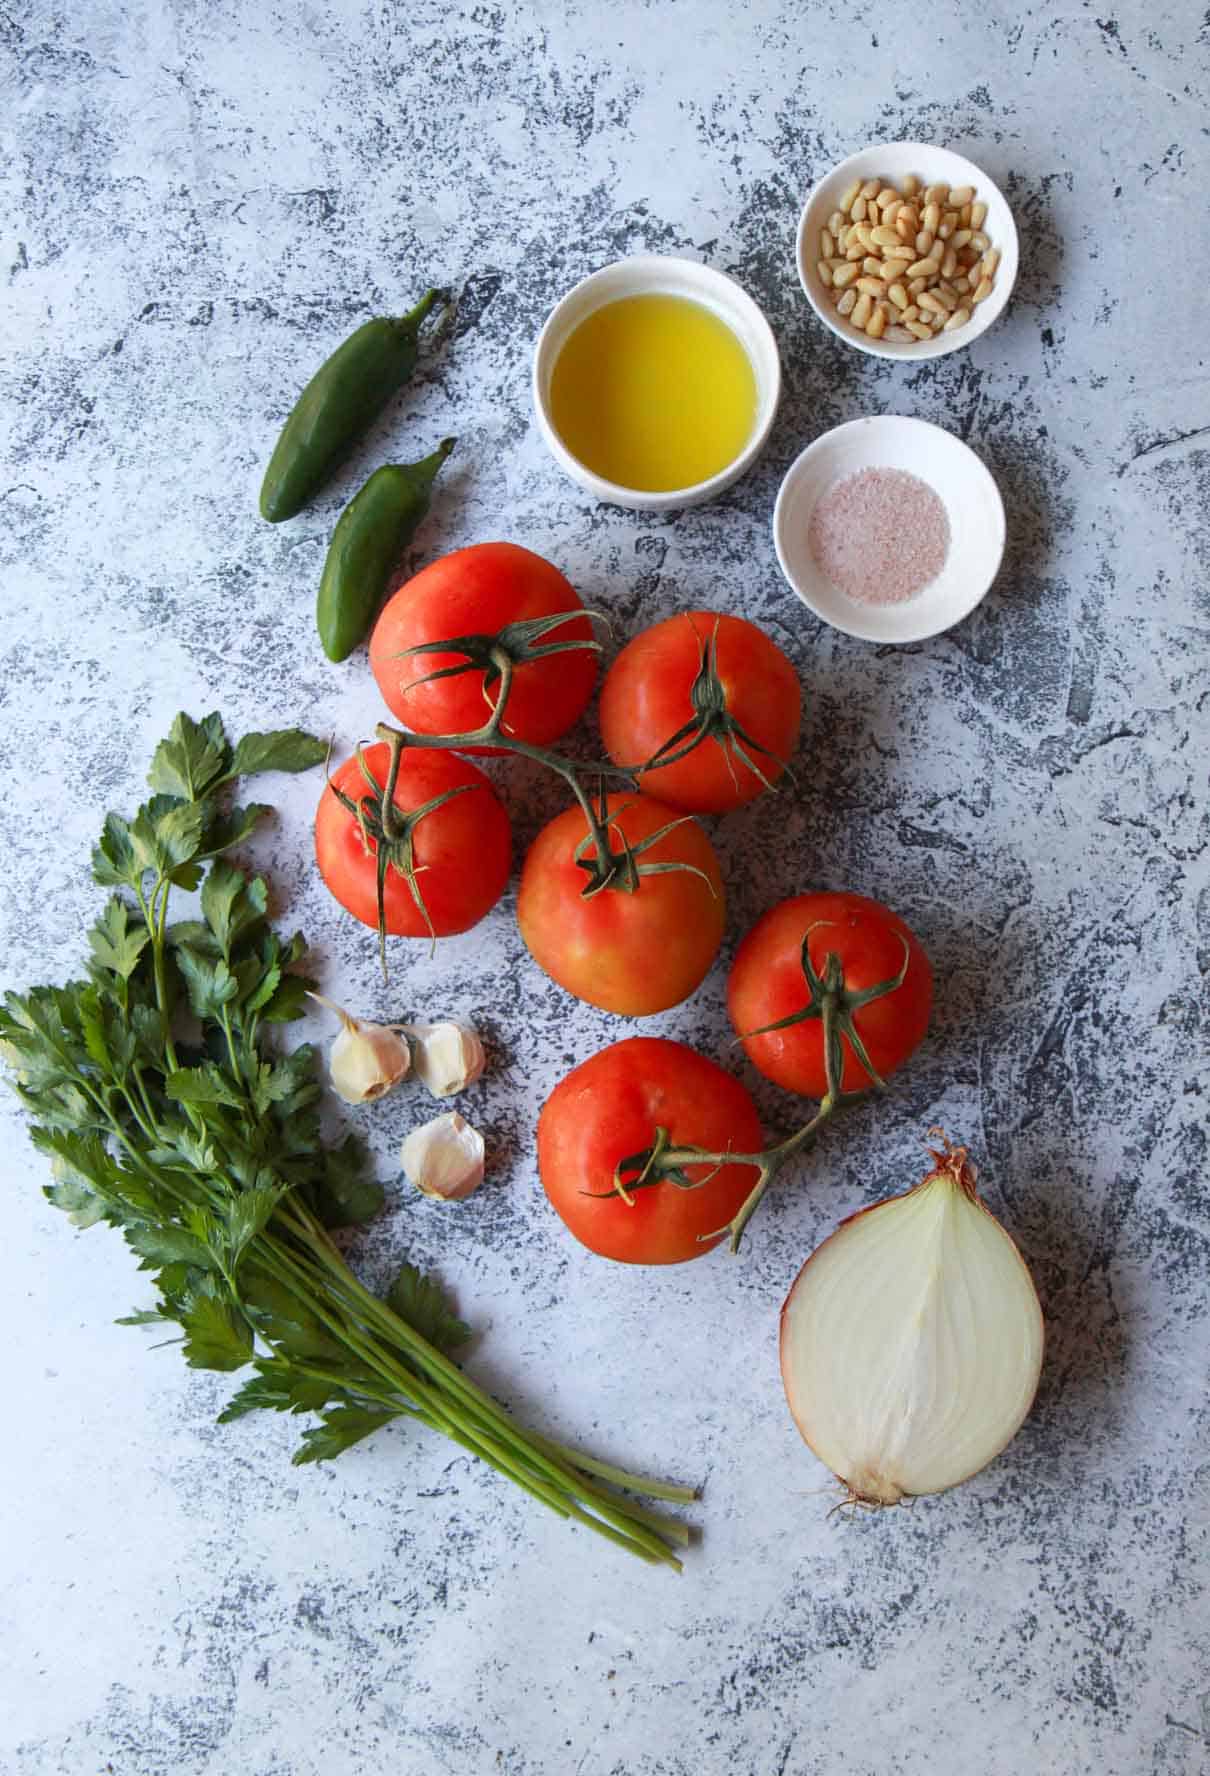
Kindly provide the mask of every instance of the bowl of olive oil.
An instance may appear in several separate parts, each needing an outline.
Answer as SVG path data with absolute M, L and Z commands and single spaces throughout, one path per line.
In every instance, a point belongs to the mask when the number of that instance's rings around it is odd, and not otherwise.
M 534 402 L 543 437 L 559 465 L 598 500 L 636 510 L 667 510 L 703 503 L 733 484 L 754 462 L 768 437 L 781 389 L 777 344 L 761 309 L 731 277 L 692 260 L 651 255 L 620 260 L 583 280 L 553 310 L 536 344 L 533 372 Z

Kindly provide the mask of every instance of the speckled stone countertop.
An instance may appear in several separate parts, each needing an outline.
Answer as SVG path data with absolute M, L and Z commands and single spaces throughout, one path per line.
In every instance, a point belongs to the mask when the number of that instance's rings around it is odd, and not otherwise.
M 356 1259 L 377 1280 L 406 1254 L 440 1272 L 479 1333 L 473 1372 L 540 1424 L 631 1464 L 702 1481 L 702 1540 L 678 1581 L 567 1528 L 437 1438 L 390 1432 L 322 1468 L 291 1469 L 296 1422 L 213 1422 L 231 1386 L 112 1321 L 147 1299 L 128 1252 L 111 1233 L 77 1234 L 39 1195 L 47 1173 L 4 1094 L 3 1459 L 0 1463 L 0 1772 L 14 1776 L 1001 1776 L 1204 1771 L 1210 1764 L 1210 1606 L 1207 1601 L 1207 1081 L 1210 410 L 1203 293 L 1210 285 L 1210 28 L 1201 3 L 995 7 L 753 4 L 231 4 L 14 1 L 0 13 L 2 316 L 0 973 L 14 987 L 75 972 L 98 899 L 85 862 L 103 810 L 136 803 L 151 749 L 176 709 L 222 709 L 234 727 L 304 723 L 346 748 L 380 713 L 364 655 L 333 669 L 313 638 L 313 591 L 332 519 L 370 464 L 457 432 L 461 443 L 413 558 L 503 535 L 553 557 L 622 635 L 689 602 L 752 615 L 793 653 L 807 695 L 799 795 L 717 826 L 733 912 L 721 962 L 692 1002 L 653 1023 L 734 1064 L 722 995 L 733 942 L 774 899 L 809 885 L 855 887 L 889 900 L 922 935 L 940 982 L 932 1036 L 882 1104 L 853 1114 L 764 1208 L 741 1255 L 648 1274 L 598 1262 L 568 1240 L 535 1182 L 534 1114 L 566 1066 L 622 1033 L 618 1021 L 571 1002 L 528 962 L 506 900 L 482 928 L 402 967 L 384 995 L 370 942 L 325 898 L 308 857 L 316 778 L 271 781 L 279 819 L 259 845 L 287 921 L 309 932 L 326 987 L 362 1012 L 467 1014 L 490 1033 L 493 1066 L 468 1104 L 493 1141 L 489 1184 L 448 1213 L 397 1188 Z M 789 1422 L 776 1369 L 776 1312 L 797 1266 L 841 1216 L 912 1180 L 926 1128 L 939 1120 L 976 1150 L 991 1203 L 1020 1242 L 1043 1294 L 1050 1340 L 1038 1406 L 1005 1455 L 955 1494 L 856 1521 L 828 1515 L 827 1478 Z M 529 350 L 552 301 L 590 268 L 635 250 L 688 253 L 732 272 L 766 308 L 783 350 L 786 396 L 760 465 L 717 505 L 654 519 L 591 505 L 546 457 L 528 407 Z M 952 634 L 895 651 L 845 639 L 804 614 L 778 575 L 769 530 L 778 479 L 805 442 L 863 412 L 914 413 L 957 430 L 996 473 L 1008 508 L 1009 553 L 988 601 Z M 1024 260 L 1011 309 L 973 348 L 915 369 L 866 360 L 823 332 L 797 289 L 791 249 L 803 194 L 832 163 L 875 138 L 947 141 L 988 169 L 1014 203 Z M 335 485 L 300 519 L 271 529 L 254 510 L 260 467 L 294 391 L 354 323 L 408 305 L 428 282 L 467 286 L 453 337 Z M 519 845 L 562 803 L 557 786 L 511 771 Z M 369 1116 L 384 1176 L 417 1104 L 400 1094 Z M 767 1124 L 786 1126 L 786 1099 L 758 1092 Z

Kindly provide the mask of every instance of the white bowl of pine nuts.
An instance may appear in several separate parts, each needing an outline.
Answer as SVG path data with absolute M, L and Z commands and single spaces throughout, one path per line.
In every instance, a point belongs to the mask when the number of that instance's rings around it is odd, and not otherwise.
M 979 167 L 950 149 L 905 142 L 872 146 L 848 158 L 816 184 L 805 205 L 798 230 L 797 258 L 800 281 L 813 308 L 830 331 L 859 349 L 885 359 L 931 359 L 967 345 L 990 327 L 1006 307 L 1018 269 L 1018 239 L 1011 211 L 1001 191 Z

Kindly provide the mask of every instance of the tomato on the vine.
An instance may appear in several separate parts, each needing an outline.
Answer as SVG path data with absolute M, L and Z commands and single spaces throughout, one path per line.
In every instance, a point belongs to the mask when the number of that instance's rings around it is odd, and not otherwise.
M 474 765 L 445 750 L 403 749 L 395 790 L 387 855 L 399 859 L 387 863 L 382 889 L 385 932 L 413 937 L 454 935 L 475 925 L 501 897 L 511 871 L 511 834 L 508 816 L 487 777 Z M 378 926 L 378 878 L 382 796 L 367 779 L 356 754 L 333 773 L 317 810 L 315 837 L 317 863 L 327 887 L 343 907 L 368 926 Z M 390 750 L 384 742 L 362 748 L 360 758 L 382 792 L 388 779 Z M 342 794 L 359 807 L 361 820 L 340 800 Z
M 746 1088 L 719 1066 L 685 1045 L 668 1039 L 635 1037 L 612 1044 L 572 1070 L 553 1091 L 540 1113 L 537 1138 L 540 1176 L 550 1202 L 574 1236 L 598 1255 L 633 1264 L 671 1264 L 697 1257 L 718 1243 L 754 1185 L 757 1175 L 750 1165 L 686 1166 L 683 1173 L 693 1189 L 667 1179 L 648 1184 L 638 1183 L 638 1168 L 621 1166 L 650 1148 L 661 1128 L 671 1143 L 715 1152 L 758 1153 L 763 1145 L 758 1115 Z M 615 1189 L 615 1173 L 627 1194 Z
M 502 647 L 514 662 L 503 731 L 530 744 L 546 745 L 560 738 L 582 714 L 595 684 L 598 657 L 593 646 L 566 647 L 567 643 L 592 643 L 592 626 L 586 614 L 546 629 L 542 620 L 584 607 L 567 578 L 547 560 L 514 543 L 496 542 L 473 545 L 447 554 L 412 577 L 387 601 L 370 638 L 370 662 L 381 693 L 396 718 L 412 730 L 437 736 L 478 731 L 490 717 L 500 690 L 499 662 L 491 651 Z M 408 653 L 452 640 L 463 642 L 461 649 Z
M 622 1015 L 642 1016 L 666 1009 L 682 1001 L 701 983 L 718 952 L 725 921 L 724 893 L 716 855 L 706 834 L 695 820 L 650 797 L 611 794 L 605 802 L 610 857 L 600 858 L 583 809 L 577 805 L 552 820 L 536 837 L 522 867 L 516 912 L 522 936 L 535 960 L 553 979 L 583 1001 Z
M 881 984 L 888 990 L 851 1009 L 852 1024 L 875 1072 L 884 1080 L 914 1052 L 926 1033 L 933 998 L 932 969 L 920 944 L 905 922 L 880 902 L 852 892 L 803 893 L 774 907 L 757 922 L 738 948 L 728 984 L 728 1011 L 751 1062 L 771 1080 L 793 1092 L 823 1099 L 827 1090 L 822 1017 L 808 1013 L 813 994 L 802 964 L 804 939 L 814 972 L 822 981 L 830 954 L 838 958 L 846 993 L 860 995 Z M 844 1091 L 864 1090 L 872 1081 L 847 1035 L 842 1034 L 843 1069 L 840 1082 Z M 793 1018 L 786 1028 L 770 1031 L 766 1026 Z
M 802 696 L 797 672 L 789 659 L 761 629 L 742 618 L 693 609 L 660 622 L 640 633 L 621 651 L 604 679 L 600 704 L 600 729 L 609 758 L 625 768 L 638 767 L 662 753 L 672 761 L 643 772 L 640 781 L 643 790 L 687 811 L 721 813 L 749 803 L 779 779 L 798 742 Z

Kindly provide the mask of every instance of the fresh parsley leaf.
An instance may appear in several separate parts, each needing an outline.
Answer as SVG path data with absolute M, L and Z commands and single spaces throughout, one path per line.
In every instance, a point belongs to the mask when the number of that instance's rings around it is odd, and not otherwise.
M 448 1354 L 466 1342 L 471 1336 L 471 1328 L 454 1314 L 439 1284 L 406 1262 L 386 1295 L 387 1305 L 430 1343 Z
M 279 1359 L 260 1359 L 255 1363 L 259 1373 L 240 1388 L 219 1416 L 218 1423 L 230 1422 L 253 1410 L 266 1409 L 298 1413 L 319 1410 L 340 1391 L 332 1384 L 303 1374 Z
M 356 1135 L 349 1135 L 339 1147 L 327 1149 L 323 1155 L 321 1168 L 314 1187 L 314 1206 L 321 1220 L 329 1227 L 342 1227 L 369 1221 L 382 1210 L 384 1194 L 381 1184 L 368 1173 L 366 1148 Z
M 307 1010 L 306 1000 L 308 992 L 318 984 L 312 977 L 291 973 L 282 975 L 271 996 L 260 1010 L 263 1021 L 270 1023 L 282 1023 L 294 1021 L 304 1016 Z
M 225 957 L 230 958 L 232 948 L 236 941 L 263 921 L 268 906 L 268 889 L 264 878 L 257 876 L 249 877 L 225 859 L 219 858 L 211 866 L 201 890 L 201 910 Z
M 109 900 L 101 917 L 89 933 L 89 941 L 96 963 L 126 981 L 132 974 L 150 938 L 148 928 L 141 922 L 131 927 L 131 910 L 119 896 L 114 895 Z
M 261 820 L 273 811 L 269 804 L 252 803 L 225 811 L 212 812 L 207 819 L 198 858 L 207 859 L 232 848 L 247 839 Z
M 182 801 L 170 795 L 155 795 L 139 809 L 128 832 L 137 857 L 142 857 L 146 865 L 160 875 L 168 876 L 191 864 L 200 849 L 206 814 L 205 808 L 200 804 Z
M 102 1200 L 75 1177 L 67 1177 L 62 1181 L 43 1187 L 43 1193 L 54 1206 L 65 1212 L 76 1227 L 85 1229 L 106 1218 L 106 1207 Z
M 207 1062 L 195 1067 L 181 1068 L 169 1073 L 164 1082 L 164 1094 L 178 1102 L 196 1105 L 216 1105 L 239 1109 L 243 1106 L 244 1098 L 239 1086 L 215 1064 Z
M 193 1234 L 169 1222 L 158 1225 L 134 1221 L 122 1228 L 127 1242 L 142 1259 L 141 1269 L 153 1269 L 164 1264 L 179 1263 L 207 1272 L 215 1267 L 213 1257 L 207 1246 Z
M 208 1279 L 188 1300 L 180 1316 L 180 1322 L 185 1332 L 184 1355 L 190 1367 L 229 1371 L 243 1367 L 253 1356 L 253 1336 L 247 1321 L 220 1292 L 221 1286 L 216 1279 Z
M 216 960 L 199 953 L 188 945 L 183 944 L 176 947 L 176 958 L 185 982 L 191 1010 L 200 1020 L 221 1016 L 222 1009 L 236 998 L 239 986 L 226 962 L 220 958 Z
M 182 711 L 174 719 L 168 737 L 157 746 L 147 780 L 151 788 L 188 801 L 198 800 L 212 784 L 226 772 L 230 761 L 230 752 L 220 715 L 214 712 L 199 723 Z
M 321 1425 L 304 1432 L 302 1445 L 292 1457 L 293 1465 L 300 1465 L 334 1458 L 346 1449 L 367 1437 L 399 1415 L 388 1410 L 360 1406 L 340 1405 L 323 1412 Z
M 138 1310 L 129 1315 L 120 1317 L 113 1322 L 117 1325 L 138 1326 L 165 1323 L 168 1317 L 163 1312 L 155 1310 Z
M 227 1216 L 226 1229 L 230 1266 L 234 1270 L 247 1245 L 265 1229 L 285 1192 L 283 1186 L 267 1184 L 242 1192 L 233 1202 Z
M 288 772 L 300 772 L 324 761 L 329 751 L 325 743 L 297 728 L 248 734 L 237 743 L 229 773 L 231 777 L 246 776 L 272 770 Z
M 92 853 L 92 872 L 95 881 L 103 886 L 127 886 L 138 888 L 148 866 L 141 853 L 136 853 L 128 822 L 113 812 L 107 815 L 101 835 Z

